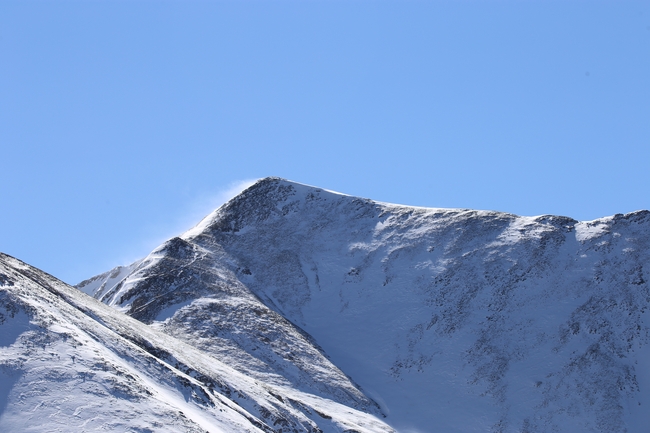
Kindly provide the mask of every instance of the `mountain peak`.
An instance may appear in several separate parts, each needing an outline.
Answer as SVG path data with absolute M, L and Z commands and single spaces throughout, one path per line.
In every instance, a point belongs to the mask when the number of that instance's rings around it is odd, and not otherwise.
M 370 204 L 371 200 L 363 199 L 278 177 L 268 177 L 260 179 L 207 216 L 194 227 L 181 235 L 182 239 L 190 239 L 201 235 L 207 231 L 239 231 L 244 225 L 254 221 L 261 221 L 275 214 L 285 214 L 291 210 L 295 210 L 302 207 L 301 203 L 310 202 L 317 200 L 321 202 L 341 199 L 352 200 L 360 200 Z
M 400 206 L 341 194 L 275 177 L 263 178 L 208 216 L 195 228 L 157 249 L 103 296 L 101 300 L 229 362 L 247 375 L 316 393 L 374 414 L 386 413 L 388 422 L 397 428 L 427 430 L 434 424 L 442 431 L 577 431 L 582 432 L 641 431 L 648 418 L 639 408 L 647 399 L 650 383 L 647 379 L 650 327 L 645 312 L 650 306 L 650 212 L 642 211 L 585 222 L 554 215 L 524 217 L 501 212 Z

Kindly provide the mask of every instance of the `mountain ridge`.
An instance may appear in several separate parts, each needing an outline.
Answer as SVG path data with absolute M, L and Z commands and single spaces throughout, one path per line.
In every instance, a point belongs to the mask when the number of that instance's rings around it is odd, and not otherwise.
M 225 267 L 231 276 L 271 309 L 311 335 L 328 357 L 378 402 L 394 427 L 424 430 L 437 422 L 446 431 L 516 431 L 611 431 L 624 429 L 637 422 L 629 399 L 638 394 L 634 365 L 626 361 L 647 345 L 648 272 L 647 268 L 649 211 L 640 211 L 582 222 L 566 217 L 547 215 L 528 217 L 493 211 L 419 208 L 376 202 L 275 178 L 263 178 L 178 238 L 186 243 L 220 255 L 210 266 Z M 191 339 L 192 331 L 182 323 L 192 309 L 190 301 L 160 326 Z M 514 375 L 526 375 L 532 389 L 513 392 Z M 530 356 L 546 359 L 550 369 L 541 375 Z M 104 296 L 104 301 L 126 311 L 134 305 Z M 601 373 L 602 381 L 583 376 L 589 368 Z M 432 392 L 431 387 L 445 387 L 445 392 Z M 140 297 L 135 289 L 129 296 Z M 527 334 L 537 335 L 531 342 Z M 521 314 L 528 308 L 530 317 Z

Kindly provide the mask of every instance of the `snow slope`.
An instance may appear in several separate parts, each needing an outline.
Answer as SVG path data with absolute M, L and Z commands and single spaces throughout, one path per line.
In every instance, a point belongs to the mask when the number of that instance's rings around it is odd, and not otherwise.
M 264 178 L 203 220 L 200 225 L 157 249 L 122 280 L 96 295 L 103 301 L 206 352 L 225 357 L 236 370 L 256 378 L 278 373 L 273 381 L 379 415 L 400 431 L 443 432 L 643 432 L 650 423 L 650 368 L 647 308 L 649 303 L 650 213 L 643 211 L 586 222 L 555 216 L 523 217 L 504 213 L 453 209 L 424 209 L 373 202 L 275 178 Z M 318 359 L 318 369 L 310 369 L 310 359 Z M 361 392 L 379 404 L 381 412 Z
M 78 284 L 77 287 L 83 288 L 83 292 L 90 295 L 101 295 L 106 289 L 114 286 L 117 284 L 132 272 L 142 262 L 139 260 L 127 266 L 119 266 L 107 272 L 93 277 Z
M 262 382 L 241 374 L 215 358 L 104 305 L 58 280 L 9 256 L 0 253 L 0 432 L 96 431 L 171 432 L 391 432 L 390 428 L 375 417 L 332 401 L 291 388 Z

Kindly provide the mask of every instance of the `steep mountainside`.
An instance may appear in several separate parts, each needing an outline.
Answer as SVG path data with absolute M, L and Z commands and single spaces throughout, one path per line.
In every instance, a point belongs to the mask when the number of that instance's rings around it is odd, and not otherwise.
M 369 399 L 334 365 L 326 358 L 308 335 L 260 301 L 258 297 L 239 281 L 228 263 L 228 258 L 217 248 L 207 249 L 179 238 L 174 238 L 157 249 L 138 265 L 131 274 L 109 290 L 96 293 L 104 300 L 112 305 L 118 305 L 130 315 L 167 333 L 189 343 L 249 376 L 281 386 L 291 387 L 332 399 L 358 409 L 380 415 L 378 405 Z M 99 280 L 92 280 L 95 285 Z
M 503 213 L 454 209 L 425 209 L 379 203 L 273 178 L 263 179 L 203 220 L 197 227 L 161 246 L 120 280 L 103 286 L 94 296 L 132 316 L 219 358 L 239 371 L 260 379 L 273 376 L 273 384 L 289 386 L 380 415 L 400 431 L 447 432 L 642 432 L 650 422 L 650 359 L 647 308 L 649 303 L 650 213 L 643 211 L 585 222 L 555 216 L 523 217 Z M 106 278 L 93 280 L 99 288 Z M 381 411 L 361 391 L 378 403 Z
M 106 306 L 50 276 L 11 257 L 0 253 L 0 432 L 100 431 L 139 432 L 304 432 L 316 433 L 349 431 L 370 432 L 392 432 L 391 428 L 375 417 L 318 396 L 285 386 L 262 382 L 242 374 L 215 358 Z

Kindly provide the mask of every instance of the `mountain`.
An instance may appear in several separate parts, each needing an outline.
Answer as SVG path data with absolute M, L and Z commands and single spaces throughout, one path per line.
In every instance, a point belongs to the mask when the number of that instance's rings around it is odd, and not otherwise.
M 349 196 L 277 178 L 262 179 L 205 218 L 196 227 L 164 243 L 142 260 L 86 280 L 74 290 L 33 269 L 26 275 L 14 259 L 8 263 L 2 291 L 11 294 L 14 287 L 30 287 L 13 295 L 8 305 L 23 305 L 35 287 L 55 287 L 64 308 L 76 308 L 81 316 L 68 319 L 71 326 L 105 327 L 140 353 L 119 351 L 103 337 L 94 339 L 102 356 L 118 356 L 134 378 L 147 377 L 145 385 L 163 387 L 169 395 L 205 395 L 188 389 L 185 380 L 241 411 L 221 417 L 205 399 L 187 398 L 181 409 L 188 421 L 176 430 L 216 425 L 224 431 L 246 431 L 232 423 L 270 431 L 311 431 L 493 432 L 645 432 L 650 424 L 650 335 L 649 304 L 650 212 L 642 211 L 584 222 L 558 216 L 523 217 L 505 213 L 459 209 L 430 209 L 388 204 Z M 152 392 L 127 409 L 143 413 L 141 430 L 180 399 L 155 403 L 158 393 Z M 0 403 L 17 413 L 29 383 L 17 379 Z M 7 350 L 28 351 L 25 331 L 11 337 Z M 143 369 L 139 356 L 170 370 L 158 380 L 156 370 Z M 57 331 L 55 319 L 33 319 L 21 321 Z M 15 377 L 43 374 L 39 367 L 27 365 Z M 111 375 L 97 376 L 104 389 L 110 389 Z M 110 407 L 97 406 L 99 415 L 111 420 Z M 49 312 L 53 301 L 42 301 L 39 308 Z M 106 393 L 118 402 L 125 397 L 114 391 Z M 6 409 L 0 417 L 1 427 L 10 410 Z M 102 305 L 80 292 L 92 294 Z M 39 407 L 35 399 L 27 407 Z
M 319 396 L 245 376 L 216 358 L 119 312 L 56 279 L 9 256 L 0 253 L 0 432 L 102 431 L 137 432 L 309 432 L 313 433 L 349 431 L 388 432 L 394 431 L 375 417 Z
M 456 209 L 426 209 L 375 202 L 275 178 L 261 180 L 204 219 L 199 225 L 155 250 L 118 282 L 105 286 L 94 294 L 100 300 L 151 326 L 218 357 L 244 374 L 259 378 L 278 373 L 277 381 L 380 415 L 400 431 L 589 432 L 642 431 L 650 420 L 650 367 L 648 331 L 650 212 L 643 211 L 586 222 L 556 216 L 522 217 L 505 213 Z M 350 391 L 358 382 L 360 391 L 379 404 L 382 412 L 372 411 L 372 402 Z M 318 359 L 324 374 L 314 372 L 308 359 Z M 328 359 L 343 373 L 330 369 Z M 88 281 L 77 286 L 87 291 Z

